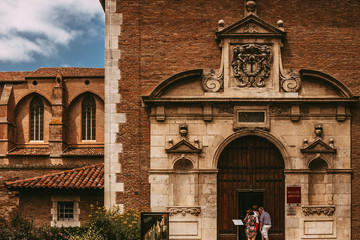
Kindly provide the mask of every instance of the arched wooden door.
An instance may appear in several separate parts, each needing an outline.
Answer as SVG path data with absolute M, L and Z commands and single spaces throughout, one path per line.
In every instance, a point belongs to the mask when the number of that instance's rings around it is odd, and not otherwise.
M 277 240 L 284 239 L 285 202 L 284 183 L 284 161 L 279 151 L 272 143 L 265 139 L 257 136 L 246 136 L 237 139 L 230 143 L 222 152 L 218 161 L 218 184 L 217 201 L 218 217 L 217 221 L 218 237 L 219 240 L 236 240 L 236 228 L 231 219 L 239 219 L 244 217 L 246 213 L 246 209 L 250 207 L 253 203 L 264 206 L 265 210 L 270 213 L 272 220 L 272 227 L 270 230 L 270 240 Z

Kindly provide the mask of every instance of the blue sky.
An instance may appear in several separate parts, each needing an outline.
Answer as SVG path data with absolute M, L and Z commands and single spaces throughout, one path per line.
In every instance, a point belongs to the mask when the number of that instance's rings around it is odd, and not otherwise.
M 104 67 L 104 20 L 105 16 L 99 0 L 0 0 L 0 71 L 33 71 L 40 67 Z

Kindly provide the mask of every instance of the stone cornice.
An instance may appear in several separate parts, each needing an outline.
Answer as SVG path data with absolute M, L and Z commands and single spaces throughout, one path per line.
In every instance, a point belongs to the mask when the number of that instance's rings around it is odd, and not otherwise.
M 286 174 L 309 174 L 310 172 L 310 170 L 308 169 L 285 169 L 284 172 Z M 323 173 L 334 173 L 332 174 L 341 173 L 351 173 L 354 171 L 351 169 L 328 169 Z
M 206 103 L 210 102 L 215 103 L 225 103 L 229 104 L 246 103 L 291 103 L 295 104 L 308 103 L 358 103 L 358 97 L 346 98 L 262 98 L 204 98 L 161 98 L 155 97 L 143 96 L 142 98 L 144 103 L 149 104 L 160 104 L 165 105 L 163 104 L 182 103 Z
M 193 170 L 185 171 L 179 171 L 179 173 L 184 173 L 182 172 L 191 173 L 205 173 L 216 174 L 218 171 L 218 169 L 191 169 Z M 149 172 L 151 174 L 174 174 L 175 172 L 175 170 L 173 169 L 150 169 Z M 177 170 L 176 173 L 178 172 Z

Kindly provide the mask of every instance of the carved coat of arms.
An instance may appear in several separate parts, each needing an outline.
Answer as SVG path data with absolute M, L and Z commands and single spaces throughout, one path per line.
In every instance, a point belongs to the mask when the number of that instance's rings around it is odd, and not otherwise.
M 272 57 L 271 49 L 265 45 L 251 44 L 247 44 L 245 45 L 237 46 L 233 48 L 233 58 L 232 65 L 235 76 L 237 80 L 237 87 L 264 87 L 266 78 L 268 78 L 270 74 Z

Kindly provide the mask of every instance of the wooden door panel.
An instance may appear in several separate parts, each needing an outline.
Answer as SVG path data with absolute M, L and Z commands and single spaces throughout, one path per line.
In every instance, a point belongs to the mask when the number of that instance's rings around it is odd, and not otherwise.
M 272 220 L 272 227 L 270 230 L 270 239 L 276 239 L 280 240 L 284 239 L 284 208 L 285 204 L 284 181 L 284 176 L 283 172 L 284 166 L 283 160 L 281 155 L 277 148 L 267 140 L 256 136 L 248 136 L 235 140 L 226 147 L 220 156 L 218 163 L 218 239 L 223 240 L 236 240 L 236 228 L 233 224 L 232 219 L 237 219 L 244 215 L 241 211 L 243 202 L 249 200 L 239 199 L 239 191 L 248 192 L 250 199 L 253 192 L 262 192 L 263 202 L 266 211 L 270 213 Z M 246 198 L 247 195 L 242 194 L 240 198 Z

